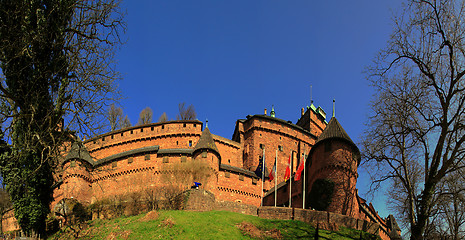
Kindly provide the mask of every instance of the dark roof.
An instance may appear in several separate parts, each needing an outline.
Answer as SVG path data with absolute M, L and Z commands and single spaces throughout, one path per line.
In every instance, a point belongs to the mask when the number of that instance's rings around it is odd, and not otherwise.
M 141 154 L 146 153 L 155 152 L 159 150 L 159 146 L 155 145 L 156 146 L 152 146 L 135 149 L 112 155 L 99 160 L 93 164 L 94 166 L 103 164 L 107 162 L 110 162 L 114 160 L 126 157 L 137 154 Z
M 207 126 L 202 133 L 201 137 L 200 137 L 199 141 L 194 148 L 194 152 L 195 152 L 202 149 L 209 149 L 215 151 L 219 156 L 219 152 L 218 150 L 211 134 Z
M 220 164 L 220 170 L 224 170 L 228 171 L 242 174 L 248 176 L 256 178 L 260 178 L 255 174 L 255 172 L 248 170 L 233 166 L 225 164 Z
M 335 117 L 332 117 L 330 121 L 324 130 L 318 138 L 317 143 L 324 140 L 332 138 L 338 138 L 343 139 L 354 145 L 356 144 L 351 140 L 349 136 L 343 128 Z
M 179 148 L 175 149 L 159 149 L 157 153 L 158 154 L 183 154 L 192 155 L 192 154 L 194 150 L 192 149 L 188 149 Z
M 68 161 L 70 160 L 79 159 L 87 162 L 92 165 L 93 160 L 86 148 L 82 142 L 81 142 L 76 141 L 72 143 L 70 151 L 69 151 L 64 160 L 62 163 L 63 164 Z
M 358 164 L 360 164 L 360 152 L 358 148 L 355 143 L 354 143 L 338 121 L 335 117 L 332 117 L 330 121 L 318 138 L 315 144 L 312 148 L 309 155 L 316 149 L 317 145 L 318 145 L 327 140 L 332 139 L 339 139 L 345 141 L 351 145 L 358 154 Z

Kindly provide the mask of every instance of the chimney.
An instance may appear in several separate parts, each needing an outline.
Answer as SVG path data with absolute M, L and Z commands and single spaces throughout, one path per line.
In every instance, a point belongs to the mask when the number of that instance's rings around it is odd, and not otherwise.
M 301 108 L 301 116 L 303 116 L 305 112 L 304 108 Z
M 267 115 L 267 109 L 265 107 L 264 111 L 264 115 Z

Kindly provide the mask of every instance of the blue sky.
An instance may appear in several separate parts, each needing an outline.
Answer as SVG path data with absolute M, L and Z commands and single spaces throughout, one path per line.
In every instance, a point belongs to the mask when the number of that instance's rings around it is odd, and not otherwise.
M 348 1 L 303 1 L 299 0 L 285 1 L 266 0 L 260 1 L 229 1 L 215 0 L 180 1 L 172 0 L 160 1 L 148 0 L 144 1 L 126 1 L 121 5 L 127 12 L 127 43 L 118 51 L 117 69 L 124 75 L 119 87 L 124 96 L 121 106 L 133 124 L 137 123 L 139 112 L 147 106 L 153 109 L 155 122 L 164 111 L 170 119 L 175 119 L 179 103 L 193 104 L 201 121 L 209 120 L 209 127 L 213 134 L 231 138 L 236 120 L 255 114 L 263 114 L 263 110 L 274 105 L 277 117 L 295 123 L 299 117 L 301 108 L 310 105 L 310 85 L 315 106 L 322 106 L 330 119 L 332 111 L 332 100 L 336 98 L 336 117 L 355 142 L 360 142 L 369 111 L 369 103 L 373 93 L 363 73 L 365 67 L 369 65 L 378 51 L 385 47 L 392 30 L 391 15 L 402 7 L 399 1 L 378 0 Z M 368 177 L 364 169 L 359 169 L 360 175 L 357 186 L 362 197 L 366 197 Z M 382 217 L 387 217 L 384 195 L 378 194 L 372 202 Z

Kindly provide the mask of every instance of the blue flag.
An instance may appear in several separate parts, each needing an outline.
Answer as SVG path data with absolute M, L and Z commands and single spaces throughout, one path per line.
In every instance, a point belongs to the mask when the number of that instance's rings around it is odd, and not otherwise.
M 263 180 L 264 180 L 265 175 L 264 171 L 265 161 L 265 156 L 263 153 L 263 155 L 259 160 L 259 164 L 256 169 L 255 172 L 255 174 Z

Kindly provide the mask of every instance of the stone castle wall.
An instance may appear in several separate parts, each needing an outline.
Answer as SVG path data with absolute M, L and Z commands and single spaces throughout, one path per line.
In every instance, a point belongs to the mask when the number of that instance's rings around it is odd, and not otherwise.
M 305 222 L 310 224 L 314 227 L 318 227 L 326 230 L 337 231 L 339 227 L 344 227 L 358 230 L 370 233 L 370 234 L 379 235 L 383 240 L 387 240 L 391 239 L 386 229 L 378 223 L 352 217 L 331 212 L 296 208 L 280 207 L 260 207 L 258 210 L 258 216 L 262 218 L 268 219 L 297 220 Z
M 301 156 L 308 152 L 317 138 L 301 127 L 269 116 L 256 115 L 238 123 L 237 130 L 243 137 L 243 141 L 239 142 L 227 139 L 220 136 L 212 135 L 219 152 L 219 158 L 213 162 L 214 155 L 210 155 L 206 159 L 193 155 L 193 150 L 202 135 L 203 126 L 202 122 L 196 120 L 186 121 L 173 121 L 151 124 L 110 132 L 83 142 L 93 161 L 87 162 L 76 159 L 65 163 L 63 167 L 63 183 L 54 193 L 55 199 L 51 207 L 63 198 L 76 198 L 81 202 L 89 204 L 101 199 L 142 191 L 146 188 L 164 186 L 163 172 L 167 165 L 197 160 L 208 161 L 215 173 L 202 187 L 212 192 L 221 200 L 260 206 L 262 193 L 262 184 L 258 178 L 253 172 L 258 165 L 263 154 L 261 149 L 265 147 L 266 178 L 273 165 L 277 149 L 278 161 L 278 170 L 283 173 L 277 175 L 278 182 L 283 180 L 290 153 L 292 153 L 293 168 L 295 172 Z M 268 189 L 274 185 L 265 180 L 263 188 Z M 226 168 L 219 167 L 226 164 Z

